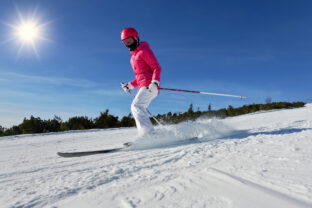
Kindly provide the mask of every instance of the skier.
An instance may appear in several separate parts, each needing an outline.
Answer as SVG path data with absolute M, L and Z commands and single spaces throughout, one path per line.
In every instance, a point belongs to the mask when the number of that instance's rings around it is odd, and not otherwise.
M 138 87 L 138 92 L 133 101 L 131 105 L 131 111 L 134 117 L 138 131 L 138 135 L 141 136 L 152 133 L 155 130 L 147 114 L 147 108 L 151 102 L 159 93 L 160 80 L 161 68 L 155 56 L 147 42 L 140 42 L 138 32 L 133 28 L 128 27 L 122 30 L 121 36 L 121 40 L 126 47 L 130 50 L 131 57 L 130 62 L 134 72 L 135 79 L 130 82 L 126 83 L 121 83 L 122 87 L 126 92 Z

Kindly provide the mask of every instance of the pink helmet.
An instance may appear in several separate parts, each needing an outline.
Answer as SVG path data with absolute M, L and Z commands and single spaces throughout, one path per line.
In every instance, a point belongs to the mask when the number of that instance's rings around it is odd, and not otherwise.
M 121 40 L 128 39 L 126 38 L 132 37 L 136 40 L 140 39 L 139 38 L 138 32 L 133 28 L 127 27 L 129 28 L 124 28 L 126 29 L 122 30 L 121 35 Z

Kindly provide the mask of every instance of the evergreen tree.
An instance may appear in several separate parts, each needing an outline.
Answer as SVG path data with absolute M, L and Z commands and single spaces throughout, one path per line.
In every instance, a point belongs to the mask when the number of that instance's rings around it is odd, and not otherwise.
M 61 126 L 62 122 L 62 119 L 59 117 L 55 115 L 54 117 L 55 118 L 51 120 L 49 119 L 50 120 L 45 120 L 43 121 L 44 127 L 43 132 L 56 132 L 60 131 Z
M 120 124 L 121 127 L 130 127 L 135 126 L 135 121 L 131 114 L 130 114 L 127 116 L 122 117 Z
M 35 118 L 35 117 L 31 115 L 30 119 L 28 119 L 24 118 L 23 123 L 19 125 L 19 128 L 22 133 L 22 134 L 37 133 L 43 133 L 43 129 L 44 125 L 43 122 L 40 117 Z
M 107 128 L 120 127 L 120 124 L 117 117 L 114 116 L 109 114 L 109 110 L 108 109 L 104 112 L 105 113 L 101 112 L 99 117 L 95 119 L 95 124 L 96 128 Z
M 191 115 L 194 113 L 193 108 L 193 104 L 190 104 L 190 106 L 187 112 L 190 116 Z
M 208 110 L 210 113 L 211 109 L 211 104 L 209 104 L 208 106 Z
M 5 130 L 5 128 L 0 125 L 0 136 L 4 136 Z
M 230 116 L 235 116 L 235 112 L 233 107 L 230 105 L 229 104 L 227 111 L 227 115 Z
M 67 122 L 61 124 L 61 130 L 65 131 L 68 130 L 79 130 L 90 129 L 95 127 L 93 121 L 87 117 L 79 116 L 81 117 L 74 117 L 70 118 Z
M 17 135 L 22 134 L 22 133 L 19 127 L 18 126 L 14 126 L 10 128 L 5 131 L 4 136 Z

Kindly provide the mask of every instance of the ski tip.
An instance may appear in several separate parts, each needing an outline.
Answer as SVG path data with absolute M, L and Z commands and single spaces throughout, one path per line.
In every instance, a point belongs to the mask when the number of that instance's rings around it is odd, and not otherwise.
M 67 153 L 57 152 L 57 155 L 61 157 L 69 157 Z

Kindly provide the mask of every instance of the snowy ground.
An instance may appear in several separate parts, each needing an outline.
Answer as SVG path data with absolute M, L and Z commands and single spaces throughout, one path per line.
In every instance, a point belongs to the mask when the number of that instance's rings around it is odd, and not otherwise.
M 233 207 L 242 208 L 263 208 L 312 207 L 312 104 L 303 108 L 297 109 L 262 112 L 220 120 L 202 120 L 158 128 L 158 134 L 150 138 L 135 140 L 133 148 L 122 152 L 76 158 L 60 158 L 55 153 L 59 151 L 73 151 L 94 150 L 119 146 L 124 142 L 136 137 L 136 130 L 132 128 L 67 132 L 35 135 L 27 135 L 0 138 L 0 207 L 76 207 L 110 207 L 198 207 L 221 208 Z M 199 141 L 186 141 L 184 140 L 198 135 Z

